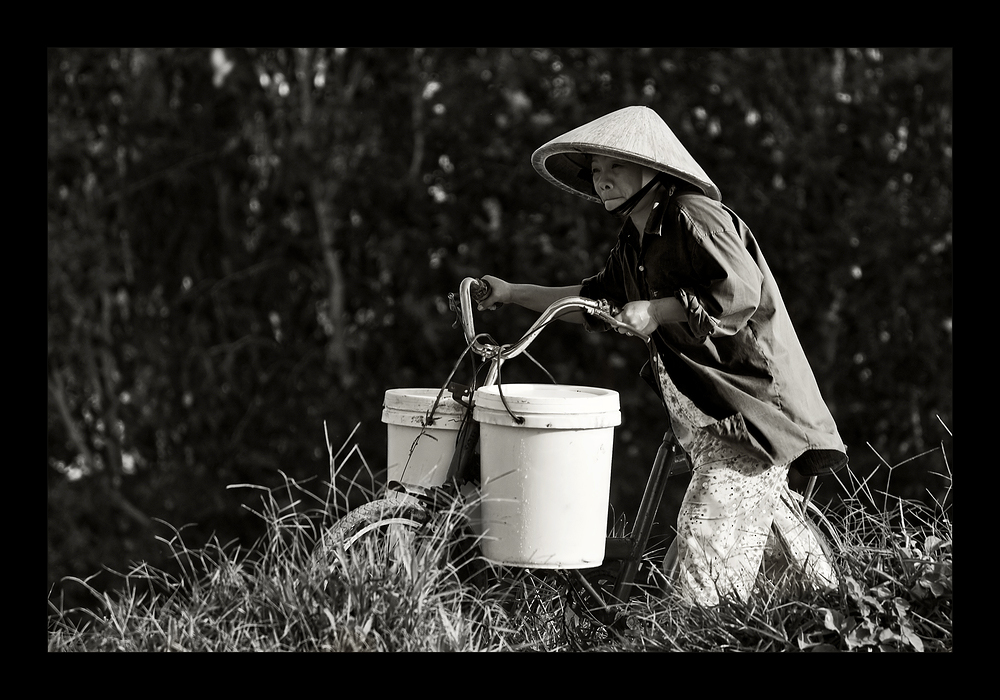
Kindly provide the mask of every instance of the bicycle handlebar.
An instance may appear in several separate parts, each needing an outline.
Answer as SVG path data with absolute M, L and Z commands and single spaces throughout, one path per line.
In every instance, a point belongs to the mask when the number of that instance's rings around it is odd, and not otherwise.
M 614 318 L 618 312 L 607 300 L 598 300 L 577 296 L 566 297 L 554 302 L 544 310 L 520 340 L 510 345 L 505 346 L 487 345 L 480 342 L 475 330 L 472 308 L 472 299 L 473 295 L 480 300 L 489 295 L 489 284 L 483 280 L 475 278 L 465 278 L 460 285 L 459 294 L 460 310 L 459 314 L 467 342 L 474 352 L 485 358 L 493 359 L 498 362 L 513 358 L 522 353 L 548 323 L 564 313 L 570 311 L 580 310 L 593 316 L 615 328 L 624 330 L 627 334 L 634 335 L 648 343 L 650 338 L 633 327 Z

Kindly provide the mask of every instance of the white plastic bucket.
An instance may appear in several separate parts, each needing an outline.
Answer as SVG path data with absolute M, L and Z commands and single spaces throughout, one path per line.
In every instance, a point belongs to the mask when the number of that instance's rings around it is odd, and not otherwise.
M 589 568 L 601 565 L 605 554 L 614 428 L 621 423 L 619 396 L 616 391 L 588 387 L 533 384 L 510 384 L 480 388 L 475 395 L 474 418 L 480 422 L 482 489 L 482 551 L 484 558 L 496 563 L 529 568 Z M 518 424 L 511 413 L 525 420 Z M 509 411 L 501 400 L 500 389 Z
M 444 485 L 454 453 L 464 407 L 445 392 L 434 409 L 432 422 L 428 423 L 427 418 L 441 390 L 426 388 L 403 388 L 386 390 L 381 421 L 387 425 L 387 457 L 388 479 L 411 485 L 430 487 Z

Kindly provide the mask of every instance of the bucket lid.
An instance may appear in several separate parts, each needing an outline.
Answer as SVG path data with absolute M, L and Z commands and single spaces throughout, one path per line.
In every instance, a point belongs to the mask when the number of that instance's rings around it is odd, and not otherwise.
M 466 409 L 446 392 L 441 394 L 441 388 L 399 388 L 386 390 L 383 405 L 383 422 L 395 424 L 425 424 L 425 419 L 429 411 L 434 407 L 434 425 L 437 425 L 440 418 L 443 425 L 459 424 Z
M 440 388 L 400 388 L 387 390 L 384 399 L 384 407 L 393 409 L 426 412 L 430 409 L 441 394 L 435 413 L 461 414 L 464 410 L 463 406 L 457 402 L 446 391 L 442 394 Z
M 608 389 L 580 386 L 541 384 L 505 384 L 500 387 L 495 386 L 483 387 L 476 391 L 474 419 L 480 422 L 501 425 L 516 425 L 535 428 L 599 428 L 616 426 L 621 423 L 619 393 Z M 510 414 L 526 419 L 524 423 L 518 423 Z

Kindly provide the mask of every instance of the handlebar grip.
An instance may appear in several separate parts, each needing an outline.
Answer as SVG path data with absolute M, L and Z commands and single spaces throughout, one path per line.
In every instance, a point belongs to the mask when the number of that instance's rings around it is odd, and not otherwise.
M 492 290 L 490 284 L 486 281 L 478 278 L 473 281 L 471 288 L 471 296 L 474 301 L 479 302 L 486 298 Z
M 490 284 L 485 280 L 477 278 L 474 281 L 470 289 L 472 299 L 477 303 L 481 302 L 491 294 L 492 288 Z M 503 302 L 497 302 L 491 306 L 491 309 L 496 309 L 502 306 Z
M 633 335 L 639 338 L 648 343 L 649 337 L 631 326 L 622 322 L 615 317 L 619 315 L 622 310 L 606 299 L 602 299 L 598 301 L 598 311 L 592 313 L 615 329 L 624 328 L 628 335 Z

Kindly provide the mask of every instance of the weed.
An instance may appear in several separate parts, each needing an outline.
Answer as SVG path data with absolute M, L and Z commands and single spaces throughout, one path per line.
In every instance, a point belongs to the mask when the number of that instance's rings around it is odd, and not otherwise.
M 457 497 L 424 519 L 387 518 L 374 524 L 350 541 L 324 539 L 354 498 L 374 499 L 357 481 L 348 480 L 350 493 L 337 493 L 333 483 L 343 483 L 346 459 L 364 459 L 356 448 L 332 452 L 328 493 L 321 497 L 287 476 L 280 490 L 239 484 L 261 492 L 261 505 L 252 511 L 266 522 L 266 536 L 249 547 L 213 542 L 196 550 L 185 545 L 182 528 L 170 527 L 161 541 L 170 549 L 182 572 L 174 576 L 142 563 L 119 575 L 124 584 L 115 595 L 99 593 L 84 579 L 73 579 L 91 591 L 101 608 L 79 623 L 50 599 L 49 650 L 56 651 L 556 651 L 576 650 L 635 651 L 952 651 L 952 542 L 949 465 L 942 445 L 946 494 L 929 506 L 872 492 L 867 478 L 850 477 L 839 504 L 825 508 L 820 524 L 830 543 L 842 585 L 832 592 L 808 589 L 795 578 L 760 579 L 757 591 L 746 602 L 726 599 L 713 609 L 691 606 L 661 592 L 657 553 L 642 564 L 647 576 L 614 628 L 592 624 L 574 603 L 572 577 L 562 573 L 498 567 L 481 560 L 467 525 L 465 503 Z

